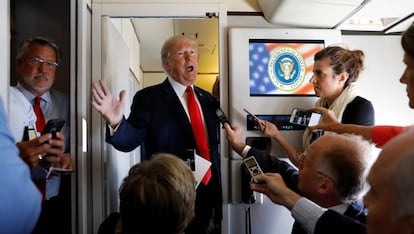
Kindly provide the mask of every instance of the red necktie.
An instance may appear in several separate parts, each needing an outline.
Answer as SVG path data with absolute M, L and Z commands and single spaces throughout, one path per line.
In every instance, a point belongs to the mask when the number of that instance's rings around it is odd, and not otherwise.
M 187 101 L 188 109 L 191 121 L 192 129 L 195 136 L 196 143 L 199 150 L 201 156 L 206 160 L 210 161 L 210 156 L 209 149 L 207 141 L 206 133 L 204 129 L 204 125 L 202 120 L 201 113 L 192 88 L 191 86 L 188 86 L 186 90 L 187 94 Z M 203 184 L 207 185 L 211 177 L 211 169 L 210 167 L 202 180 Z
M 39 96 L 38 96 L 35 98 L 34 111 L 36 115 L 37 120 L 36 121 L 36 125 L 37 131 L 41 133 L 43 130 L 45 126 L 45 119 L 42 111 L 40 105 L 42 98 Z
M 41 133 L 42 132 L 44 127 L 45 127 L 45 119 L 42 111 L 40 107 L 40 105 L 42 98 L 39 96 L 38 95 L 35 99 L 34 107 L 34 111 L 36 115 L 36 125 L 37 131 Z M 35 183 L 38 188 L 42 194 L 42 201 L 44 201 L 46 197 L 46 180 L 44 179 L 39 179 L 41 180 L 36 180 Z

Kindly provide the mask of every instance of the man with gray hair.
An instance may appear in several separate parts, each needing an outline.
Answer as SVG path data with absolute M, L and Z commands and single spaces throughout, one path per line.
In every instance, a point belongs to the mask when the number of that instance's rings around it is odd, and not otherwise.
M 33 147 L 30 147 L 30 141 L 18 144 L 21 157 L 30 161 L 34 158 L 37 162 L 30 164 L 32 178 L 42 193 L 43 201 L 41 215 L 33 233 L 54 233 L 57 229 L 61 233 L 71 233 L 71 218 L 70 175 L 54 171 L 50 173 L 48 173 L 52 165 L 66 169 L 73 170 L 73 158 L 69 155 L 70 143 L 70 106 L 69 99 L 65 94 L 52 89 L 52 87 L 56 79 L 56 70 L 58 69 L 61 58 L 61 53 L 57 44 L 50 39 L 43 37 L 37 36 L 27 39 L 20 43 L 16 57 L 16 68 L 18 75 L 18 81 L 15 94 L 18 93 L 26 99 L 33 108 L 34 113 L 36 113 L 36 129 L 40 134 L 49 120 L 59 118 L 65 120 L 65 124 L 60 132 L 64 135 L 63 139 L 66 141 L 64 145 L 65 149 L 58 156 L 59 158 L 54 165 L 49 160 L 43 159 L 44 154 L 24 155 L 33 152 Z M 36 158 L 37 156 L 42 165 L 38 164 Z M 45 138 L 36 138 L 39 141 Z M 19 141 L 22 139 L 15 139 Z
M 320 207 L 328 208 L 351 218 L 358 220 L 358 222 L 365 223 L 367 212 L 360 199 L 366 187 L 366 175 L 371 165 L 375 158 L 371 151 L 371 144 L 360 137 L 356 135 L 346 135 L 330 134 L 322 136 L 314 141 L 308 148 L 307 152 L 302 154 L 299 161 L 299 171 L 286 162 L 278 159 L 247 145 L 242 142 L 242 130 L 238 127 L 225 124 L 226 134 L 229 141 L 234 151 L 244 157 L 250 156 L 254 156 L 264 172 L 276 172 L 283 180 L 289 190 L 300 194 L 309 199 L 301 201 L 301 206 L 297 206 L 292 204 L 286 207 L 292 210 L 292 215 L 296 221 L 291 232 L 295 234 L 304 233 L 312 233 L 315 227 L 314 223 L 306 221 L 319 218 L 318 213 L 307 216 L 301 216 L 301 209 L 307 210 L 307 201 L 318 204 Z M 273 201 L 271 193 L 264 193 L 268 195 Z M 257 184 L 256 186 L 268 186 L 265 184 Z M 265 190 L 258 190 L 257 191 L 262 192 Z M 321 215 L 325 210 L 320 212 Z

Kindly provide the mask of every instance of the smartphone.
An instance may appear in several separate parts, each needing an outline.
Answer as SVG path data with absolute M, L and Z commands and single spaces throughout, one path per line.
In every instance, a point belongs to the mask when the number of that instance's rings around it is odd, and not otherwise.
M 256 160 L 254 156 L 250 156 L 248 157 L 243 159 L 243 161 L 249 172 L 254 182 L 256 183 L 259 182 L 255 179 L 255 175 L 256 176 L 260 174 L 263 174 L 263 172 L 261 168 Z
M 45 127 L 42 132 L 42 135 L 49 133 L 53 134 L 52 135 L 52 138 L 55 139 L 56 137 L 56 132 L 61 131 L 65 123 L 65 120 L 63 119 L 59 119 L 60 118 L 56 119 L 52 119 L 47 122 Z
M 231 125 L 227 117 L 224 113 L 222 109 L 221 111 L 221 108 L 218 107 L 216 110 L 216 114 L 223 126 L 224 126 L 224 123 L 229 123 L 227 124 Z
M 250 115 L 256 119 L 260 119 L 259 118 L 247 110 L 248 109 L 243 108 L 243 109 L 246 113 Z
M 303 126 L 313 126 L 317 125 L 320 121 L 322 116 L 322 114 L 317 112 L 310 112 L 302 109 L 296 108 L 295 107 L 292 111 L 289 122 L 291 123 Z

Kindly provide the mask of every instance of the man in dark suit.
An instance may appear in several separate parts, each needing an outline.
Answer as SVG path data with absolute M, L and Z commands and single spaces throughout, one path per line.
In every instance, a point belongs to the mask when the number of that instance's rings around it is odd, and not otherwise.
M 221 219 L 222 196 L 220 168 L 220 158 L 218 150 L 219 120 L 215 113 L 218 103 L 210 93 L 193 85 L 197 75 L 197 42 L 193 37 L 179 35 L 168 39 L 164 44 L 161 51 L 162 65 L 168 76 L 163 83 L 146 88 L 136 93 L 128 120 L 123 116 L 124 100 L 124 90 L 120 94 L 120 100 L 115 100 L 103 81 L 94 82 L 92 88 L 93 99 L 92 104 L 96 110 L 100 112 L 108 124 L 106 140 L 117 149 L 123 151 L 130 151 L 141 145 L 143 149 L 142 160 L 148 160 L 154 153 L 163 152 L 174 154 L 185 160 L 188 150 L 195 150 L 198 155 L 205 156 L 196 141 L 200 134 L 193 134 L 189 108 L 187 105 L 187 86 L 193 88 L 201 114 L 206 135 L 211 166 L 211 176 L 208 182 L 200 184 L 197 189 L 197 193 L 195 210 L 196 216 L 187 229 L 185 233 L 210 233 L 209 228 L 210 221 L 214 221 L 214 226 L 219 227 Z
M 312 233 L 315 229 L 315 224 L 309 221 L 313 219 L 317 219 L 322 215 L 325 210 L 320 210 L 320 215 L 312 210 L 307 210 L 307 202 L 315 203 L 321 207 L 328 208 L 358 221 L 362 223 L 366 222 L 367 211 L 364 207 L 360 198 L 365 187 L 365 177 L 370 166 L 375 158 L 371 152 L 371 145 L 360 136 L 352 135 L 343 135 L 331 134 L 322 136 L 313 142 L 308 148 L 307 152 L 302 154 L 298 170 L 288 163 L 261 151 L 247 145 L 242 142 L 242 130 L 238 127 L 225 124 L 227 138 L 235 151 L 244 157 L 249 156 L 254 156 L 264 172 L 269 172 L 278 173 L 262 176 L 272 178 L 277 177 L 277 180 L 284 185 L 284 191 L 290 194 L 297 194 L 297 202 L 302 195 L 310 200 L 304 199 L 294 204 L 292 200 L 286 201 L 278 202 L 279 197 L 268 190 L 272 184 L 263 183 L 268 181 L 263 179 L 259 180 L 259 184 L 250 185 L 254 190 L 265 193 L 273 201 L 279 204 L 285 205 L 288 209 L 292 210 L 292 215 L 296 221 L 291 232 L 295 234 L 304 233 Z M 310 212 L 309 216 L 304 216 L 298 215 L 302 209 Z M 266 127 L 266 123 L 259 126 Z M 259 175 L 255 178 L 262 178 Z
M 313 233 L 316 234 L 347 234 L 351 233 L 356 234 L 362 234 L 413 233 L 414 229 L 414 208 L 413 203 L 414 185 L 412 182 L 412 172 L 414 169 L 414 149 L 412 143 L 414 140 L 414 128 L 411 126 L 408 130 L 393 138 L 385 144 L 377 159 L 371 168 L 368 177 L 368 181 L 370 185 L 370 189 L 364 198 L 364 202 L 369 212 L 367 219 L 367 224 L 361 222 L 351 217 L 339 213 L 330 209 L 323 209 L 315 203 L 306 208 L 312 212 L 322 214 L 319 218 L 312 217 L 312 220 L 307 220 L 307 222 L 315 227 Z M 280 175 L 275 173 L 262 174 L 255 177 L 261 184 L 251 184 L 252 189 L 266 194 L 273 202 L 284 206 L 293 211 L 294 207 L 299 203 L 308 200 L 287 187 Z M 302 213 L 306 219 L 312 216 Z

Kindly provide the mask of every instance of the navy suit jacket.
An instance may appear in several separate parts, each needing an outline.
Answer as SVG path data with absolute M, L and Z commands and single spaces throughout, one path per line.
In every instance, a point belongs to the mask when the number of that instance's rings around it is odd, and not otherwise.
M 321 217 L 316 224 L 314 234 L 329 234 L 333 233 L 340 234 L 350 234 L 348 233 L 357 234 L 366 234 L 366 224 L 356 219 L 349 216 L 340 214 L 332 210 L 327 210 Z
M 142 147 L 142 160 L 148 160 L 155 153 L 165 152 L 173 154 L 185 160 L 187 159 L 185 152 L 189 149 L 195 149 L 199 153 L 189 119 L 181 103 L 167 78 L 163 83 L 142 89 L 135 94 L 128 119 L 123 118 L 117 130 L 112 137 L 109 133 L 109 128 L 107 128 L 106 141 L 111 144 L 117 149 L 121 151 L 128 152 L 141 145 Z M 215 208 L 220 212 L 217 217 L 221 217 L 222 192 L 221 185 L 220 158 L 218 149 L 219 139 L 219 131 L 220 123 L 215 111 L 219 104 L 217 100 L 211 96 L 211 94 L 200 88 L 194 86 L 194 91 L 201 106 L 205 123 L 207 129 L 209 146 L 212 165 L 212 178 L 207 187 L 200 184 L 197 190 L 196 209 L 196 219 L 198 208 L 203 207 L 200 212 L 208 214 L 205 209 Z
M 194 135 L 187 115 L 179 99 L 167 79 L 163 83 L 140 90 L 135 94 L 128 119 L 123 119 L 114 135 L 110 136 L 107 131 L 107 141 L 120 151 L 127 152 L 134 150 L 138 146 L 142 145 L 144 149 L 142 156 L 143 161 L 149 159 L 154 153 L 165 152 L 174 154 L 185 159 L 185 153 L 187 149 L 197 149 Z M 220 175 L 220 159 L 218 150 L 219 134 L 219 120 L 215 113 L 218 103 L 208 92 L 197 87 L 193 87 L 195 92 L 201 105 L 208 134 L 209 147 L 212 161 L 218 175 Z

